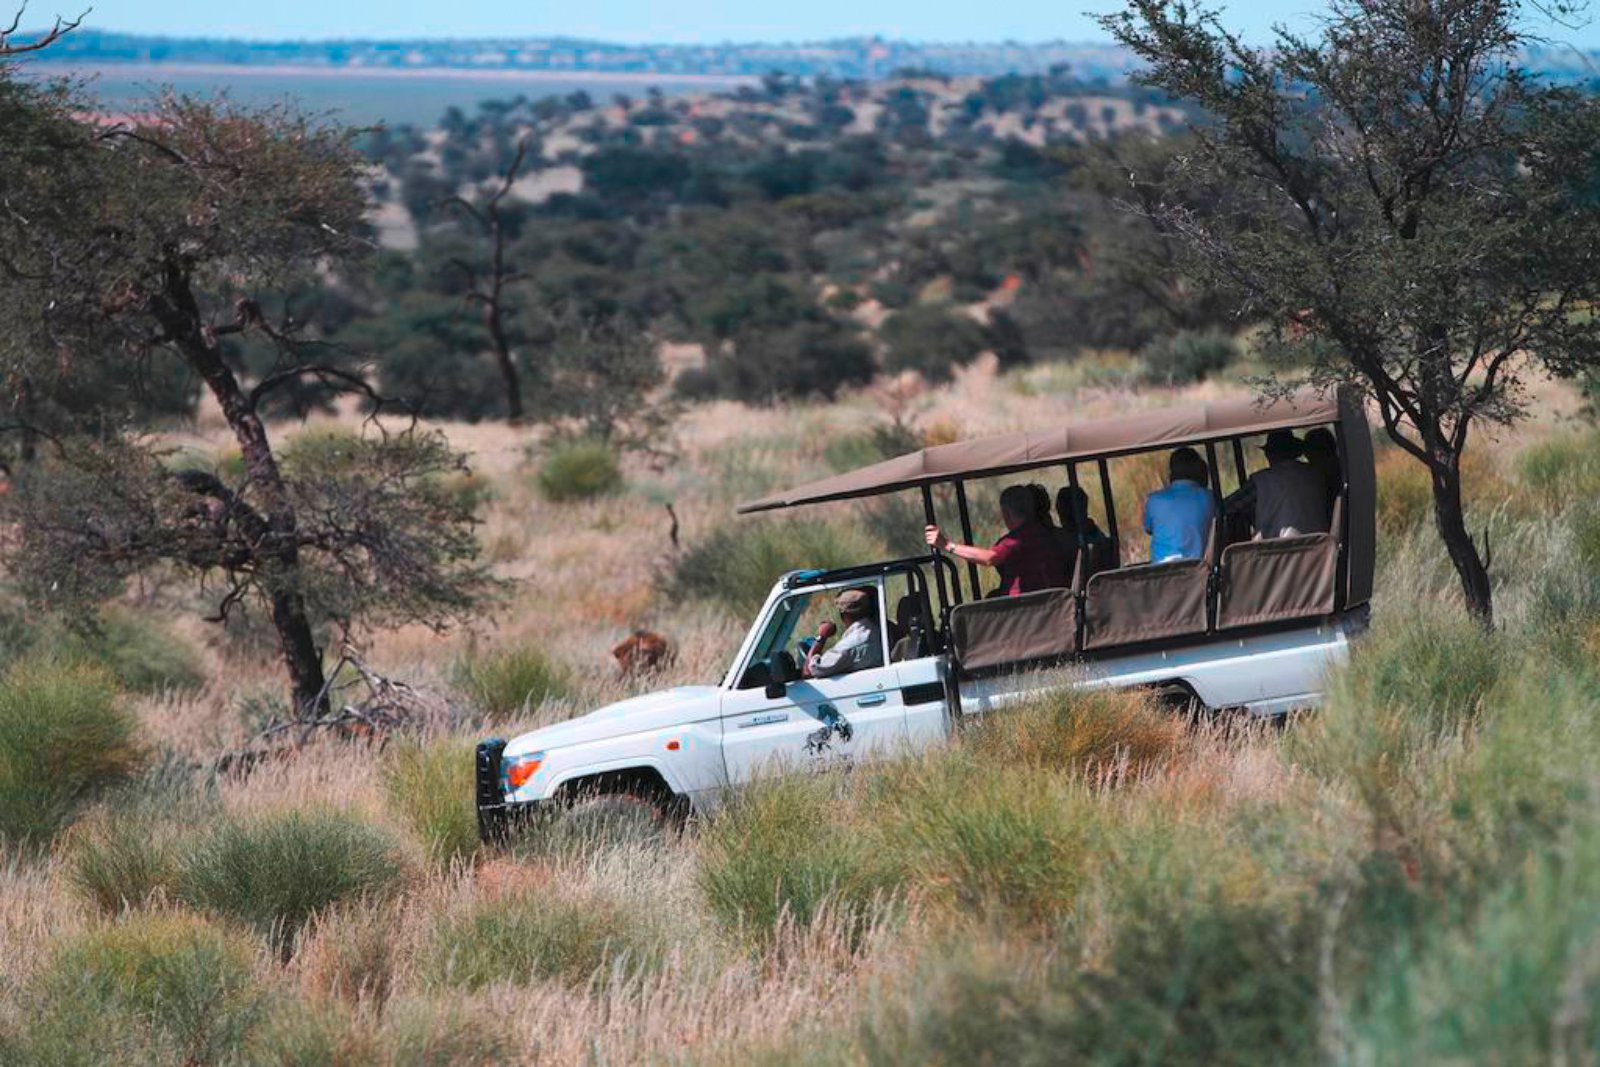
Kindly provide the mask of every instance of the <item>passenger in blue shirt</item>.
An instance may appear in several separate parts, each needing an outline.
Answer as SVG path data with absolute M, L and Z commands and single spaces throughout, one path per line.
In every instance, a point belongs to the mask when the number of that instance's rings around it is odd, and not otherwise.
M 1192 447 L 1175 449 L 1169 459 L 1169 486 L 1148 495 L 1144 508 L 1144 528 L 1151 538 L 1151 562 L 1203 558 L 1215 515 L 1215 500 L 1207 485 L 1209 478 L 1209 466 Z

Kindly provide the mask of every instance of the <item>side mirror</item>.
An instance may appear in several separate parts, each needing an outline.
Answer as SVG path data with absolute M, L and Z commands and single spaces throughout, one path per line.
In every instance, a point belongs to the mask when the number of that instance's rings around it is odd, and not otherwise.
M 789 683 L 798 679 L 800 673 L 793 655 L 784 650 L 775 650 L 769 656 L 767 662 L 768 678 L 765 689 L 765 696 L 770 699 L 781 699 L 785 694 Z

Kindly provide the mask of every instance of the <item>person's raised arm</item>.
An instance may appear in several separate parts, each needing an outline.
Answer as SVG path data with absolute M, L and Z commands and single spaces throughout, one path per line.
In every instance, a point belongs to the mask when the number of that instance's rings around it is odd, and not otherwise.
M 955 542 L 943 533 L 937 525 L 930 525 L 925 528 L 925 538 L 928 545 L 937 549 L 948 552 L 955 557 L 987 566 L 994 566 L 998 553 L 994 550 Z

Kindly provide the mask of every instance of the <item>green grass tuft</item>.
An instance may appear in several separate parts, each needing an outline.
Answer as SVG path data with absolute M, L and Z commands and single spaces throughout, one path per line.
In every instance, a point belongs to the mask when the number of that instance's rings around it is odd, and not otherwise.
M 473 651 L 459 659 L 454 670 L 454 683 L 489 722 L 498 722 L 536 708 L 547 700 L 568 695 L 569 687 L 565 672 L 537 649 L 527 646 L 483 652 Z
M 543 980 L 558 981 L 572 987 L 581 987 L 603 969 L 617 968 L 628 974 L 657 968 L 662 956 L 662 942 L 652 927 L 627 907 L 602 897 L 563 896 L 539 892 L 484 902 L 442 923 L 436 931 L 423 968 L 432 983 L 475 990 L 497 983 L 527 984 Z
M 195 907 L 244 922 L 268 939 L 287 958 L 302 927 L 323 910 L 340 902 L 387 897 L 399 888 L 405 874 L 399 849 L 385 832 L 348 816 L 325 810 L 281 812 L 244 821 L 226 820 L 188 849 L 180 859 L 177 890 L 181 900 Z
M 410 738 L 392 744 L 386 754 L 383 767 L 385 792 L 393 806 L 425 844 L 431 860 L 443 867 L 473 856 L 480 846 L 474 803 L 474 746 L 470 740 L 449 738 L 425 743 Z
M 598 441 L 581 440 L 557 444 L 545 458 L 536 476 L 536 482 L 541 495 L 553 502 L 584 500 L 617 492 L 624 484 L 616 452 L 608 444 Z
M 122 702 L 108 673 L 88 665 L 30 661 L 15 665 L 0 678 L 0 844 L 31 849 L 48 845 L 94 797 L 132 778 L 146 762 L 146 754 L 137 741 L 137 720 Z
M 19 1063 L 60 1064 L 111 1062 L 200 1064 L 222 1062 L 243 1045 L 266 1003 L 252 976 L 252 948 L 248 942 L 192 915 L 144 914 L 74 937 L 57 947 L 28 990 L 32 1015 L 15 1054 Z

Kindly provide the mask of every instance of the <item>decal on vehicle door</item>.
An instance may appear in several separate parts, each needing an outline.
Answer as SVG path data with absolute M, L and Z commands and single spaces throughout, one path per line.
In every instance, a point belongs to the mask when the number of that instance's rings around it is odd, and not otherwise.
M 853 738 L 853 727 L 832 704 L 823 704 L 818 708 L 817 716 L 822 724 L 820 728 L 807 736 L 805 748 L 808 756 L 814 759 L 827 759 L 832 753 L 832 744 L 835 736 L 843 743 L 849 743 Z

